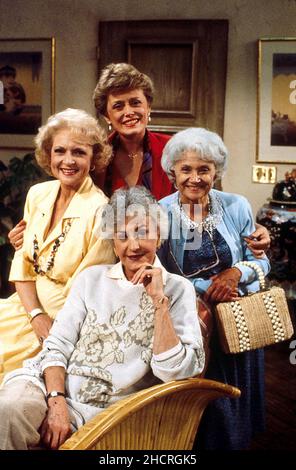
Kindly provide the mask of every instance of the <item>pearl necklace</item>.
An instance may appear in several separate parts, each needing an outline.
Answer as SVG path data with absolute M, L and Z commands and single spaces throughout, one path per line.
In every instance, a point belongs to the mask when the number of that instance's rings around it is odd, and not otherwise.
M 46 275 L 54 266 L 54 261 L 56 253 L 61 243 L 64 242 L 66 236 L 70 229 L 72 224 L 72 220 L 68 220 L 63 231 L 55 240 L 47 262 L 46 263 L 46 267 L 45 271 L 41 268 L 38 262 L 39 256 L 39 247 L 37 238 L 36 234 L 34 235 L 33 246 L 33 263 L 34 269 L 36 273 L 42 276 Z
M 201 234 L 204 230 L 208 232 L 211 237 L 214 230 L 218 225 L 221 221 L 223 216 L 223 212 L 221 200 L 218 196 L 209 195 L 209 212 L 207 216 L 202 220 L 200 222 L 196 222 L 189 217 L 185 211 L 179 197 L 178 203 L 176 207 L 181 219 L 182 224 L 191 230 L 197 230 Z

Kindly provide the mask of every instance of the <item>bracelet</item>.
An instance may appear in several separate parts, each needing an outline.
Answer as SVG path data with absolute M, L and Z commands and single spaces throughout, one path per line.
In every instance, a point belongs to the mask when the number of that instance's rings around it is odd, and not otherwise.
M 264 273 L 262 269 L 257 263 L 248 261 L 240 261 L 233 266 L 239 268 L 239 265 L 243 265 L 249 267 L 253 269 L 257 275 L 258 281 L 259 281 L 260 289 L 264 289 L 265 287 L 265 277 Z
M 42 314 L 46 313 L 40 308 L 34 308 L 36 309 L 31 310 L 33 311 L 27 312 L 27 316 L 28 316 L 30 322 L 37 316 L 41 314 Z
M 168 300 L 169 300 L 167 296 L 165 295 L 164 295 L 156 302 L 159 304 L 156 308 L 155 306 L 155 309 L 159 309 L 160 307 L 163 303 L 165 299 Z
M 61 396 L 66 397 L 65 393 L 63 392 L 61 392 L 53 390 L 54 391 L 49 392 L 46 396 L 46 402 L 48 403 L 49 398 L 54 397 Z

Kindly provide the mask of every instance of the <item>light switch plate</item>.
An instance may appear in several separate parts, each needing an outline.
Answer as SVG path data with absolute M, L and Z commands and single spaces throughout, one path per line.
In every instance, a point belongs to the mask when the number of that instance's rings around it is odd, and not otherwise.
M 252 170 L 252 181 L 258 183 L 263 183 L 274 184 L 276 181 L 276 167 L 273 166 L 253 165 Z

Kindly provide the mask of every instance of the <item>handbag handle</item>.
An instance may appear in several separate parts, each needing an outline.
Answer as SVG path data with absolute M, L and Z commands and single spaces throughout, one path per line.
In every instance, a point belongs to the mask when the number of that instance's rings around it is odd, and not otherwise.
M 257 263 L 249 261 L 240 261 L 234 265 L 236 266 L 234 267 L 239 267 L 239 265 L 244 265 L 249 267 L 253 269 L 257 275 L 260 287 L 260 290 L 264 290 L 265 288 L 265 277 L 264 273 L 262 269 Z

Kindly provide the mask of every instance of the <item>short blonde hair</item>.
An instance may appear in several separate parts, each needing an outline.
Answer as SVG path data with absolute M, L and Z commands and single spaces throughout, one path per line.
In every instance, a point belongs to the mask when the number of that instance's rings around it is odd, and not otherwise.
M 93 95 L 93 99 L 98 112 L 106 117 L 108 96 L 111 93 L 116 93 L 139 89 L 143 91 L 149 105 L 151 105 L 153 100 L 154 88 L 152 80 L 146 75 L 138 71 L 133 65 L 125 63 L 111 63 L 103 69 Z
M 68 108 L 49 117 L 46 124 L 39 128 L 37 136 L 35 138 L 36 149 L 35 150 L 36 159 L 40 167 L 44 169 L 48 174 L 52 175 L 50 161 L 51 163 L 51 151 L 54 135 L 60 131 L 66 129 L 75 135 L 82 136 L 87 143 L 93 147 L 93 163 L 95 166 L 95 172 L 100 172 L 109 164 L 111 156 L 112 150 L 110 146 L 107 142 L 107 137 L 105 131 L 101 128 L 96 119 L 84 111 L 79 109 Z

